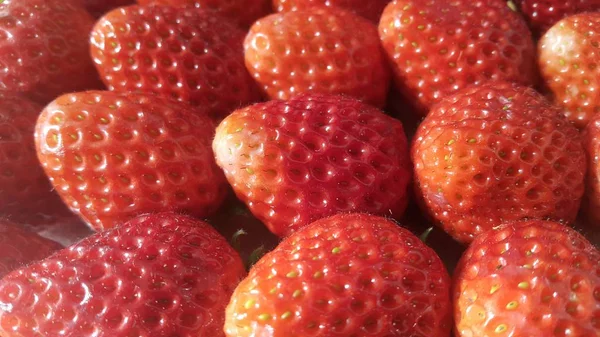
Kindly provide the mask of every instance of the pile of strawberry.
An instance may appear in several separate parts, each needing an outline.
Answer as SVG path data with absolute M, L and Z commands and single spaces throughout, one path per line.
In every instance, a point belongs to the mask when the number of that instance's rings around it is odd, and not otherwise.
M 66 0 L 0 0 L 0 337 L 8 337 L 526 337 L 600 337 L 600 253 L 596 245 L 600 245 L 600 0 L 393 0 Z

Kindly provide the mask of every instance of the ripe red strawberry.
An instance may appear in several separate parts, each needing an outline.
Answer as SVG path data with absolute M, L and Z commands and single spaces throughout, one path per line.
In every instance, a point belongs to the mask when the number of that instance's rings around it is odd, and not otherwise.
M 89 56 L 88 35 L 93 25 L 93 18 L 77 0 L 0 0 L 0 10 L 2 14 L 0 21 L 0 90 L 24 93 L 44 103 L 49 101 L 62 93 L 99 87 L 100 82 Z
M 238 255 L 216 231 L 206 223 L 170 213 L 161 213 L 137 218 L 119 228 L 97 234 L 40 262 L 11 273 L 0 281 L 0 336 L 89 336 L 112 337 L 146 336 L 150 337 L 167 336 L 193 337 L 204 336 L 223 337 L 224 311 L 232 291 L 246 273 Z
M 300 93 L 311 92 L 330 94 L 343 94 L 352 96 L 381 108 L 385 103 L 390 81 L 389 70 L 378 40 L 377 29 L 372 22 L 349 12 L 328 8 L 316 8 L 308 10 L 274 14 L 257 21 L 252 27 L 244 42 L 246 67 L 271 99 L 289 99 Z
M 58 243 L 41 237 L 34 233 L 26 230 L 13 223 L 4 220 L 0 220 L 0 279 L 15 269 L 20 268 L 30 263 L 46 258 L 54 252 L 62 248 Z
M 585 13 L 563 19 L 545 33 L 539 43 L 539 66 L 542 77 L 547 88 L 552 92 L 555 103 L 563 107 L 566 117 L 577 126 L 583 128 L 596 113 L 600 112 L 600 95 L 598 91 L 600 80 L 596 74 L 600 56 L 598 49 L 600 45 L 600 13 Z
M 413 336 L 446 337 L 450 336 L 451 322 L 450 283 L 448 274 L 438 256 L 409 231 L 384 218 L 361 214 L 343 214 L 320 220 L 288 237 L 273 251 L 260 260 L 236 289 L 226 310 L 225 333 L 231 337 L 267 336 L 282 337 L 311 336 L 316 337 L 353 336 Z
M 202 9 L 212 11 L 242 27 L 248 27 L 257 20 L 262 17 L 268 15 L 271 11 L 271 7 L 270 0 L 246 0 L 242 1 L 238 0 L 137 0 L 138 4 L 145 5 L 155 4 L 162 5 L 167 5 L 177 7 L 193 7 Z
M 584 132 L 583 136 L 584 148 L 587 153 L 588 159 L 586 193 L 584 205 L 584 208 L 588 217 L 588 222 L 595 225 L 600 226 L 600 114 L 596 114 L 590 122 Z
M 92 33 L 92 56 L 102 77 L 111 90 L 159 93 L 163 96 L 177 99 L 206 109 L 211 116 L 219 120 L 237 108 L 259 100 L 259 94 L 255 84 L 245 68 L 242 51 L 243 31 L 210 12 L 194 8 L 184 9 L 165 6 L 132 6 L 112 11 L 103 17 L 96 25 Z
M 36 141 L 39 159 L 50 179 L 67 205 L 95 229 L 102 230 L 119 225 L 139 214 L 169 210 L 182 211 L 201 218 L 216 210 L 226 195 L 225 179 L 214 161 L 211 143 L 214 132 L 214 125 L 206 115 L 188 105 L 156 96 L 140 94 L 122 94 L 110 92 L 95 91 L 65 95 L 58 98 L 41 113 L 36 129 Z
M 273 0 L 273 6 L 277 11 L 282 12 L 301 10 L 317 6 L 333 6 L 345 9 L 353 12 L 358 15 L 362 16 L 376 23 L 378 23 L 384 9 L 391 0 L 372 0 L 368 1 L 360 0 Z
M 531 28 L 536 35 L 540 35 L 560 20 L 565 17 L 584 12 L 591 12 L 600 10 L 600 0 L 514 0 L 515 3 L 527 20 Z
M 422 114 L 427 114 L 428 110 L 443 98 L 473 84 L 480 84 L 489 80 L 505 80 L 530 85 L 535 83 L 535 49 L 530 32 L 524 20 L 507 6 L 505 1 L 439 0 L 424 1 L 416 0 L 395 0 L 387 6 L 382 16 L 379 26 L 381 41 L 389 57 L 392 61 L 396 84 L 400 91 L 412 100 Z
M 303 94 L 289 101 L 272 101 L 251 106 L 235 111 L 218 126 L 213 146 L 218 165 L 222 168 L 238 197 L 247 204 L 252 212 L 276 235 L 284 236 L 318 219 L 338 213 L 351 211 L 387 215 L 397 218 L 402 216 L 407 204 L 407 187 L 411 174 L 407 141 L 401 123 L 376 109 L 351 98 L 327 95 Z
M 560 336 L 595 337 L 600 335 L 600 253 L 582 236 L 572 229 L 556 223 L 535 220 L 508 224 L 487 232 L 476 239 L 462 258 L 455 277 L 454 290 L 454 305 L 457 337 L 488 336 Z
M 428 211 L 448 233 L 461 242 L 468 243 L 476 236 L 505 221 L 527 218 L 547 218 L 569 222 L 575 221 L 584 191 L 584 178 L 586 167 L 586 158 L 578 130 L 560 115 L 560 111 L 532 89 L 502 82 L 492 82 L 485 85 L 469 88 L 449 97 L 434 108 L 419 127 L 412 149 L 412 158 L 415 165 L 416 183 Z
M 81 0 L 85 6 L 88 11 L 95 17 L 100 17 L 109 11 L 115 8 L 135 4 L 135 0 Z

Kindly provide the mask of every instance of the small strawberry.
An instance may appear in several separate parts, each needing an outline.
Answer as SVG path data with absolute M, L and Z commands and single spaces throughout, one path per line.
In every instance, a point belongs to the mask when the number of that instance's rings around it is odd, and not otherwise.
M 0 2 L 0 77 L 0 90 L 24 93 L 45 104 L 60 94 L 77 90 L 96 88 L 101 84 L 89 56 L 88 35 L 93 25 L 93 19 L 78 0 L 5 0 Z
M 530 85 L 535 83 L 535 49 L 529 29 L 523 19 L 506 5 L 505 1 L 439 0 L 395 0 L 387 6 L 382 16 L 379 26 L 381 41 L 389 57 L 392 61 L 396 84 L 400 91 L 413 101 L 418 110 L 424 115 L 445 96 L 452 94 L 472 84 L 480 84 L 489 80 L 505 80 Z
M 109 11 L 115 8 L 135 4 L 135 0 L 82 0 L 84 5 L 89 12 L 96 18 L 100 17 Z
M 600 63 L 600 21 L 600 13 L 585 13 L 566 18 L 560 21 L 544 34 L 539 43 L 539 67 L 545 86 L 552 92 L 555 103 L 563 107 L 567 118 L 577 126 L 583 128 L 595 114 L 600 113 L 600 94 L 598 90 L 600 83 L 598 63 Z
M 363 0 L 273 0 L 273 5 L 276 10 L 280 12 L 303 10 L 310 7 L 321 6 L 333 6 L 345 9 L 353 12 L 358 15 L 362 16 L 376 23 L 378 23 L 384 9 L 391 0 L 371 0 L 367 1 Z
M 39 159 L 50 179 L 67 205 L 95 229 L 102 230 L 116 226 L 140 214 L 165 210 L 182 211 L 201 218 L 216 210 L 226 195 L 225 179 L 215 163 L 211 145 L 214 129 L 212 121 L 205 114 L 185 104 L 156 96 L 140 94 L 122 94 L 104 91 L 96 91 L 70 94 L 59 97 L 42 112 L 36 128 L 36 141 Z
M 451 236 L 464 243 L 469 243 L 476 236 L 505 221 L 527 218 L 548 218 L 570 222 L 575 221 L 584 191 L 584 179 L 586 167 L 586 158 L 578 130 L 565 120 L 560 111 L 532 89 L 504 82 L 492 82 L 481 86 L 468 88 L 446 99 L 434 108 L 419 127 L 412 149 L 412 159 L 415 164 L 416 184 L 428 211 Z
M 311 92 L 349 95 L 381 108 L 385 103 L 390 81 L 389 70 L 378 39 L 377 28 L 373 23 L 352 13 L 330 8 L 313 8 L 308 10 L 274 14 L 257 21 L 252 27 L 244 42 L 246 67 L 271 99 L 289 99 L 300 93 Z
M 238 0 L 136 0 L 140 5 L 152 5 L 150 4 L 167 5 L 177 7 L 191 7 L 200 8 L 204 10 L 212 11 L 242 27 L 248 27 L 258 19 L 271 13 L 271 7 L 270 0 L 246 0 L 242 1 Z
M 318 219 L 342 212 L 355 211 L 401 217 L 407 205 L 407 187 L 411 174 L 407 141 L 401 123 L 376 109 L 351 98 L 327 95 L 303 94 L 289 101 L 272 101 L 251 106 L 235 111 L 218 126 L 213 146 L 218 165 L 222 168 L 238 197 L 247 204 L 251 211 L 276 235 L 284 236 Z
M 92 56 L 101 75 L 109 88 L 116 91 L 129 91 L 155 93 L 183 101 L 207 110 L 211 117 L 219 120 L 237 108 L 259 100 L 259 94 L 255 84 L 245 68 L 242 50 L 244 32 L 240 29 L 208 11 L 192 8 L 184 9 L 165 6 L 131 6 L 112 11 L 103 17 L 96 25 L 92 33 Z
M 586 150 L 588 158 L 586 193 L 584 207 L 589 218 L 587 221 L 595 225 L 600 226 L 600 114 L 596 114 L 587 126 L 583 134 L 584 149 Z
M 513 0 L 527 20 L 533 32 L 537 35 L 542 34 L 560 20 L 565 17 L 584 12 L 591 12 L 600 10 L 600 0 Z
M 39 236 L 22 228 L 17 225 L 5 220 L 0 220 L 0 278 L 4 277 L 5 275 L 14 270 L 36 261 L 44 259 L 56 251 L 62 248 L 58 243 Z
M 225 333 L 231 337 L 267 336 L 276 337 L 406 336 L 449 337 L 451 328 L 450 280 L 447 272 L 438 256 L 409 231 L 384 218 L 361 214 L 342 214 L 320 220 L 298 231 L 286 239 L 275 249 L 258 262 L 236 289 L 226 310 Z
M 600 335 L 600 253 L 583 237 L 575 231 L 557 223 L 533 220 L 513 223 L 488 231 L 477 238 L 462 258 L 454 281 L 454 304 L 457 337 L 560 336 L 595 337 Z
M 137 218 L 118 228 L 99 233 L 38 263 L 13 272 L 0 281 L 0 336 L 72 336 L 127 337 L 132 336 L 165 337 L 169 336 L 190 337 L 207 336 L 216 337 L 223 336 L 224 311 L 231 294 L 245 273 L 240 257 L 214 229 L 204 222 L 171 213 L 161 213 Z

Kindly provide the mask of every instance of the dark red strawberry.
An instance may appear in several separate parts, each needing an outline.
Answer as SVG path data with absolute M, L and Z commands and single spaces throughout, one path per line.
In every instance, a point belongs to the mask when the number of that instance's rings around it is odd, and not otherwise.
M 536 35 L 540 35 L 560 20 L 565 17 L 584 12 L 591 12 L 600 10 L 600 0 L 513 0 L 527 20 L 531 28 Z
M 95 17 L 100 17 L 109 11 L 115 8 L 135 4 L 135 0 L 81 0 L 88 11 Z
M 257 21 L 252 27 L 244 42 L 246 67 L 271 99 L 289 99 L 300 93 L 344 94 L 358 98 L 374 106 L 382 107 L 385 103 L 390 81 L 389 69 L 384 54 L 381 49 L 376 26 L 371 22 L 350 12 L 329 8 L 314 8 L 301 11 L 274 14 Z
M 536 220 L 508 224 L 485 233 L 475 240 L 462 258 L 455 277 L 454 290 L 454 307 L 457 337 L 492 336 L 560 336 L 595 337 L 600 335 L 600 253 L 583 237 L 575 231 L 557 223 Z
M 450 283 L 448 274 L 438 256 L 409 231 L 384 218 L 361 214 L 343 214 L 320 220 L 288 237 L 273 251 L 260 260 L 236 289 L 227 308 L 226 314 L 225 333 L 231 337 L 270 336 L 275 337 L 310 336 L 315 337 L 360 336 L 413 336 L 446 337 L 450 336 L 451 322 Z
M 193 7 L 214 12 L 219 15 L 237 24 L 242 27 L 248 27 L 257 20 L 262 17 L 268 15 L 271 11 L 271 7 L 270 0 L 186 0 L 137 0 L 138 4 L 145 5 L 155 4 L 162 5 L 168 5 L 176 7 Z
M 99 233 L 38 263 L 13 272 L 0 281 L 0 336 L 107 336 L 118 337 L 141 336 L 155 337 L 162 336 L 196 337 L 200 336 L 223 337 L 224 311 L 233 289 L 245 275 L 244 267 L 238 255 L 214 229 L 204 222 L 171 213 L 161 213 L 137 218 L 118 228 Z
M 61 245 L 53 241 L 43 238 L 32 232 L 26 230 L 15 224 L 5 220 L 0 220 L 0 278 L 4 277 L 8 273 L 16 269 L 45 258 L 49 256 L 56 251 L 62 248 Z M 0 311 L 3 309 L 0 306 Z
M 177 8 L 166 6 L 132 6 L 112 11 L 103 17 L 96 25 L 92 33 L 91 54 L 104 81 L 111 90 L 155 93 L 189 103 L 194 106 L 200 106 L 218 121 L 237 108 L 259 100 L 259 94 L 254 82 L 245 68 L 242 50 L 244 32 L 240 29 L 208 11 L 194 8 Z
M 78 0 L 5 0 L 0 2 L 0 77 L 0 90 L 24 93 L 44 103 L 54 99 L 58 94 L 79 90 L 98 88 L 100 83 L 89 54 L 88 37 L 93 25 L 93 19 Z
M 505 80 L 530 85 L 535 84 L 535 49 L 530 32 L 523 18 L 508 7 L 505 1 L 437 0 L 395 0 L 387 6 L 382 16 L 379 26 L 381 41 L 389 57 L 392 61 L 396 84 L 400 91 L 413 101 L 422 114 L 427 114 L 430 108 L 443 98 L 473 84 L 480 84 L 489 80 Z
M 214 161 L 211 143 L 214 132 L 214 125 L 206 114 L 185 104 L 156 96 L 140 94 L 122 94 L 104 91 L 94 91 L 61 96 L 49 105 L 40 116 L 36 130 L 38 156 L 50 179 L 68 206 L 96 230 L 107 229 L 121 224 L 139 214 L 168 210 L 181 211 L 200 217 L 211 214 L 218 208 L 226 193 L 225 179 Z
M 561 115 L 561 111 L 532 89 L 502 82 L 492 82 L 485 85 L 469 88 L 447 98 L 433 109 L 420 126 L 413 144 L 412 153 L 418 189 L 428 211 L 448 233 L 461 242 L 468 243 L 475 237 L 505 221 L 527 218 L 548 218 L 572 223 L 577 215 L 584 190 L 584 179 L 586 167 L 586 158 L 578 130 Z
M 363 0 L 272 0 L 274 8 L 279 12 L 302 10 L 312 7 L 321 6 L 333 6 L 345 9 L 351 11 L 372 21 L 378 23 L 381 15 L 384 9 L 391 0 L 371 0 L 367 1 Z
M 600 79 L 597 75 L 600 58 L 600 37 L 600 13 L 585 13 L 566 18 L 562 20 L 544 34 L 539 43 L 539 57 L 538 61 L 542 77 L 545 85 L 552 94 L 555 103 L 563 108 L 567 118 L 577 126 L 583 128 L 594 116 L 600 112 Z
M 411 174 L 407 141 L 401 123 L 378 110 L 351 98 L 327 95 L 303 94 L 289 101 L 273 101 L 254 105 L 235 111 L 218 126 L 213 145 L 218 164 L 224 171 L 230 183 L 240 199 L 248 205 L 251 211 L 277 235 L 284 236 L 318 219 L 341 212 L 366 212 L 401 218 L 407 203 L 407 187 Z
M 588 155 L 588 159 L 586 193 L 584 205 L 588 219 L 588 222 L 597 226 L 600 226 L 600 114 L 597 114 L 590 122 L 587 126 L 583 135 L 584 143 L 584 147 Z

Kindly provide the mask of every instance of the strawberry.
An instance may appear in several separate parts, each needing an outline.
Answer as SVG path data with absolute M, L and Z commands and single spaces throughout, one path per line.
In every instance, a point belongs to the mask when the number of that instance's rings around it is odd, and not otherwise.
M 202 9 L 212 11 L 242 27 L 248 27 L 258 19 L 269 14 L 271 10 L 270 0 L 246 0 L 242 1 L 238 0 L 136 0 L 140 5 L 152 5 L 150 4 L 167 5 L 177 7 L 193 7 Z
M 358 15 L 360 15 L 378 24 L 381 15 L 384 9 L 391 0 L 372 0 L 368 1 L 360 0 L 273 0 L 273 5 L 276 10 L 282 12 L 301 10 L 311 7 L 320 6 L 333 6 L 345 9 L 353 12 Z
M 591 12 L 600 10 L 600 0 L 513 0 L 527 20 L 532 30 L 536 35 L 540 35 L 563 18 L 579 13 L 586 12 Z
M 600 84 L 600 79 L 596 75 L 598 62 L 600 62 L 600 53 L 597 49 L 600 45 L 600 40 L 597 36 L 600 32 L 600 13 L 585 13 L 566 18 L 560 21 L 543 35 L 539 43 L 539 65 L 541 74 L 545 84 L 552 94 L 555 103 L 563 107 L 567 118 L 577 126 L 583 128 L 596 113 L 600 112 L 599 95 L 597 88 Z
M 99 18 L 107 12 L 115 8 L 135 4 L 135 0 L 82 0 L 85 7 L 94 17 Z
M 182 211 L 198 217 L 206 216 L 216 210 L 226 195 L 225 179 L 216 164 L 210 147 L 214 131 L 214 125 L 206 114 L 185 104 L 156 96 L 141 94 L 122 94 L 110 92 L 94 91 L 61 96 L 51 103 L 41 114 L 36 129 L 36 142 L 39 159 L 50 179 L 67 205 L 97 231 L 117 226 L 139 214 L 169 210 Z
M 0 19 L 0 90 L 24 93 L 45 104 L 61 93 L 98 87 L 100 83 L 89 56 L 88 35 L 93 25 L 93 18 L 77 0 L 0 0 L 0 11 L 2 15 Z
M 575 221 L 584 191 L 584 179 L 586 167 L 586 157 L 578 130 L 565 120 L 560 111 L 532 89 L 504 82 L 492 82 L 481 86 L 468 88 L 446 99 L 434 108 L 419 127 L 412 149 L 412 159 L 415 164 L 416 182 L 420 194 L 430 215 L 454 238 L 468 244 L 473 238 L 505 221 L 527 218 L 547 218 L 569 222 Z
M 223 336 L 224 311 L 228 300 L 237 283 L 244 277 L 245 271 L 239 256 L 215 230 L 204 222 L 171 213 L 161 213 L 138 217 L 119 228 L 99 233 L 40 262 L 13 272 L 0 281 L 0 336 L 86 336 L 113 337 L 146 336 L 150 337 L 167 336 L 193 337 L 202 336 Z
M 330 8 L 313 8 L 308 10 L 274 14 L 257 21 L 250 30 L 244 43 L 246 67 L 271 99 L 289 99 L 300 93 L 309 92 L 332 94 L 343 94 L 355 97 L 378 107 L 383 107 L 388 92 L 390 77 L 384 54 L 381 49 L 375 25 L 367 20 L 352 13 Z
M 595 337 L 600 335 L 600 253 L 582 236 L 572 229 L 553 222 L 533 220 L 508 224 L 482 234 L 474 241 L 460 261 L 454 284 L 454 304 L 457 337 L 520 336 L 562 336 Z
M 600 114 L 597 114 L 589 123 L 583 133 L 583 140 L 584 148 L 587 153 L 588 159 L 586 193 L 585 197 L 584 208 L 588 217 L 588 222 L 600 226 Z
M 242 53 L 243 31 L 210 12 L 194 8 L 182 9 L 165 6 L 132 6 L 115 10 L 104 16 L 96 25 L 92 33 L 92 43 L 91 52 L 97 67 L 106 84 L 111 90 L 156 93 L 202 107 L 214 118 L 219 120 L 237 108 L 260 99 L 259 94 L 255 84 L 245 68 Z
M 398 226 L 393 222 L 380 217 L 361 214 L 341 214 L 320 220 L 298 231 L 286 239 L 275 249 L 258 262 L 236 289 L 226 310 L 225 333 L 231 337 L 270 336 L 274 337 L 395 336 L 413 336 L 446 337 L 450 336 L 451 320 L 450 284 L 448 273 L 438 256 L 409 231 Z
M 12 223 L 5 220 L 0 220 L 0 278 L 4 277 L 8 273 L 27 264 L 46 258 L 54 252 L 62 248 L 58 243 L 41 237 L 34 233 L 28 231 Z
M 213 146 L 218 165 L 223 169 L 228 180 L 239 198 L 247 204 L 252 212 L 276 235 L 284 236 L 318 219 L 341 212 L 357 211 L 401 217 L 407 205 L 407 188 L 411 175 L 407 141 L 401 123 L 372 107 L 348 97 L 316 94 L 302 94 L 289 101 L 278 100 L 257 104 L 234 112 L 218 126 Z
M 379 25 L 379 32 L 382 44 L 392 62 L 396 84 L 399 90 L 411 100 L 421 114 L 426 115 L 429 110 L 444 97 L 452 94 L 472 84 L 480 84 L 489 80 L 506 80 L 531 85 L 535 83 L 535 50 L 531 34 L 524 20 L 507 6 L 505 1 L 439 0 L 422 1 L 418 0 L 395 0 L 386 7 Z

